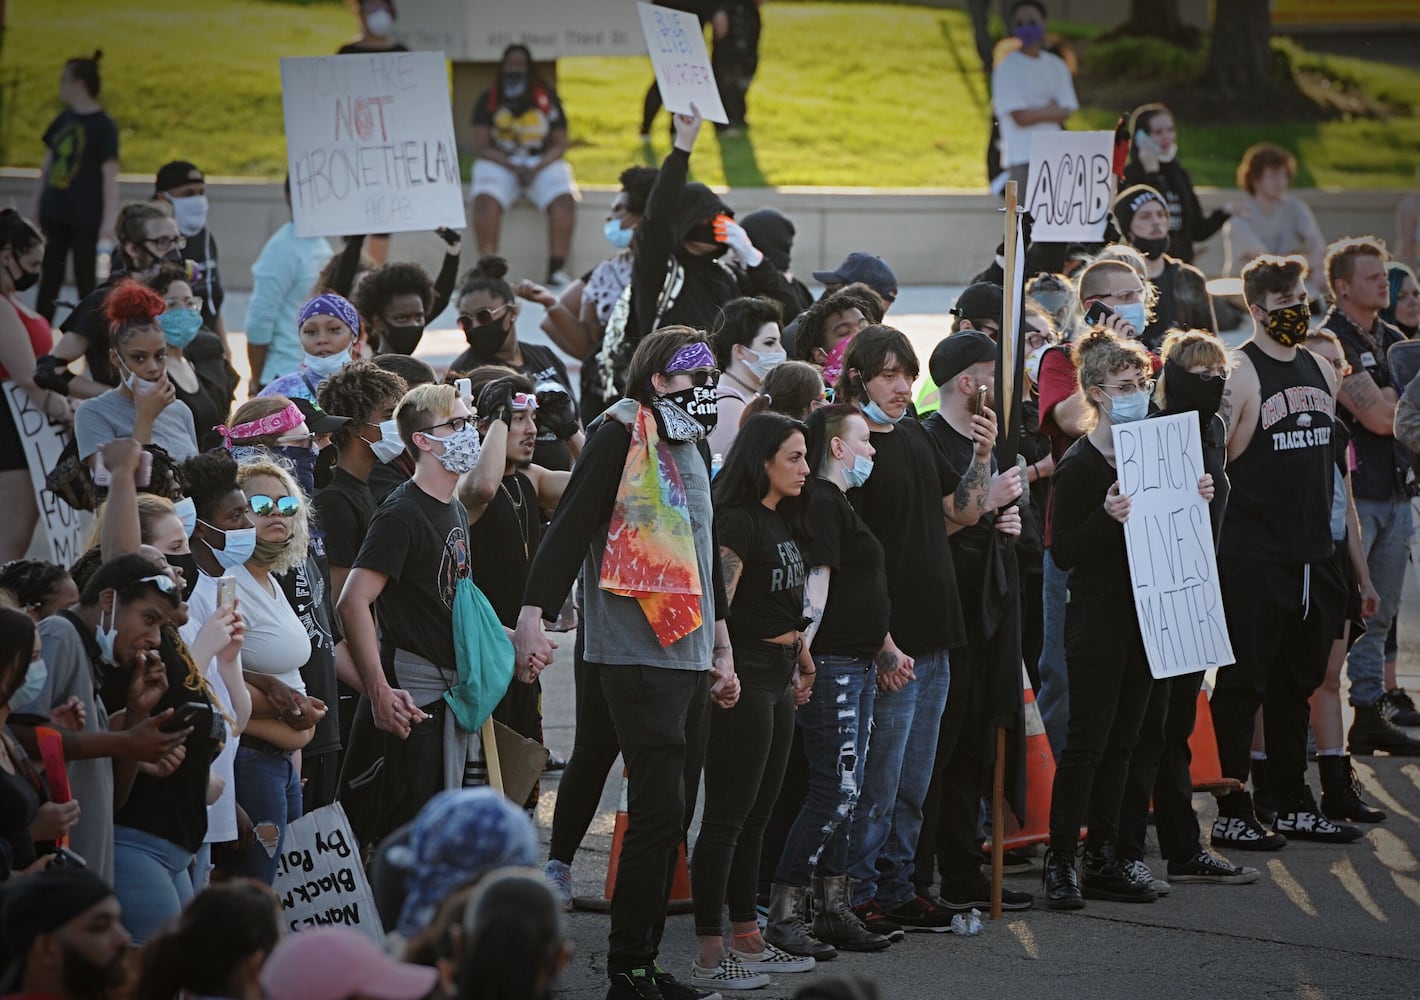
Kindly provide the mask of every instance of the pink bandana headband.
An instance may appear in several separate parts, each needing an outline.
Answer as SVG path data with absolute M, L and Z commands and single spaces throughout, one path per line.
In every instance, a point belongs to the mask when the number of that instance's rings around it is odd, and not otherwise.
M 223 437 L 225 446 L 230 450 L 234 441 L 242 441 L 274 434 L 280 434 L 293 429 L 305 422 L 305 417 L 293 402 L 284 409 L 252 421 L 229 427 L 220 424 L 214 429 Z

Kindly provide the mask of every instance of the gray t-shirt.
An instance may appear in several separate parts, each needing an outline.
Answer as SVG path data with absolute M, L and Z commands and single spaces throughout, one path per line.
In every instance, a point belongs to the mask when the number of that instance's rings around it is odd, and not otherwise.
M 112 389 L 97 397 L 84 401 L 76 411 L 74 425 L 79 457 L 86 460 L 104 444 L 113 439 L 131 436 L 136 422 L 136 408 L 133 400 L 119 389 Z M 178 462 L 199 453 L 192 411 L 180 400 L 174 400 L 155 419 L 151 443 L 161 446 Z
M 48 673 L 44 688 L 32 703 L 19 709 L 20 714 L 48 716 L 51 708 L 76 695 L 82 703 L 86 716 L 83 733 L 96 733 L 109 731 L 109 719 L 104 705 L 95 690 L 94 667 L 84 643 L 71 621 L 60 614 L 42 620 L 38 627 L 43 657 Z M 80 818 L 69 833 L 71 848 L 86 860 L 89 869 L 112 885 L 114 875 L 114 805 L 113 760 L 107 757 L 67 761 L 66 768 L 72 795 L 81 808 Z

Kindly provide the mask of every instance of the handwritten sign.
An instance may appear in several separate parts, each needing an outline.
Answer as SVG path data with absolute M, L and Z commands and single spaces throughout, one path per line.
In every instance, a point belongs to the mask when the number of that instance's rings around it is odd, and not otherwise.
M 638 2 L 642 27 L 664 107 L 671 113 L 690 114 L 693 102 L 706 121 L 728 124 L 728 117 L 721 101 L 705 44 L 703 30 L 696 15 Z
M 1031 153 L 1027 184 L 1021 207 L 1033 217 L 1032 240 L 1039 242 L 1097 242 L 1102 240 L 1114 193 L 1114 176 L 1112 172 L 1113 132 L 1042 131 L 1030 133 Z
M 340 803 L 333 803 L 306 815 L 287 826 L 273 887 L 281 901 L 283 918 L 289 930 L 295 932 L 314 926 L 337 924 L 358 929 L 383 946 L 384 931 L 360 857 L 359 845 Z
M 440 52 L 403 52 L 281 60 L 282 92 L 294 224 L 299 236 L 336 236 L 360 233 L 429 230 L 443 225 L 463 229 L 465 219 L 446 68 Z
M 1198 482 L 1203 473 L 1199 420 L 1195 414 L 1187 413 L 1112 426 L 1120 490 L 1131 498 L 1130 516 L 1124 527 L 1135 607 L 1152 675 L 1160 679 L 1230 664 L 1235 661 L 1222 604 L 1208 503 L 1198 493 Z
M 45 483 L 46 474 L 57 464 L 67 442 L 68 429 L 64 426 L 53 424 L 31 400 L 25 390 L 12 381 L 6 379 L 1 385 L 14 424 L 19 434 L 28 466 L 48 546 L 42 555 L 35 556 L 67 567 L 73 565 L 87 548 L 85 542 L 92 519 L 92 514 L 75 510 L 48 489 Z M 30 548 L 33 555 L 38 544 L 37 538 Z

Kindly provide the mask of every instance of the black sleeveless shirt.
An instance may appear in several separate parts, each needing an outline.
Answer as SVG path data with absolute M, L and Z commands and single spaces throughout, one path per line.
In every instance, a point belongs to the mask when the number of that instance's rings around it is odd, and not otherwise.
M 1254 434 L 1247 448 L 1227 466 L 1232 491 L 1222 528 L 1219 552 L 1221 556 L 1296 565 L 1329 559 L 1334 549 L 1329 527 L 1333 480 L 1333 436 L 1335 403 L 1318 363 L 1310 353 L 1299 349 L 1293 362 L 1273 360 L 1250 341 L 1241 347 L 1258 374 L 1260 404 Z

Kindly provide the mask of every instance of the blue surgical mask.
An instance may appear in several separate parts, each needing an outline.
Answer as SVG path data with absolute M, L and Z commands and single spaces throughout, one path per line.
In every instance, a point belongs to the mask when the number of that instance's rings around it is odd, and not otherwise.
M 761 379 L 765 378 L 770 371 L 787 360 L 787 353 L 783 351 L 763 351 L 757 352 L 751 350 L 747 352 L 754 357 L 753 361 L 746 360 L 745 364 L 755 377 Z
M 906 410 L 896 418 L 889 417 L 874 400 L 869 399 L 860 406 L 865 416 L 872 423 L 883 425 L 893 425 L 901 421 L 906 415 Z
M 630 246 L 635 229 L 622 228 L 621 220 L 613 218 L 606 221 L 603 230 L 605 238 L 614 247 L 618 249 L 625 249 Z
M 1146 307 L 1141 301 L 1117 306 L 1114 311 L 1133 326 L 1138 337 L 1142 337 L 1148 322 Z
M 18 711 L 32 704 L 39 696 L 43 690 L 48 676 L 47 667 L 43 659 L 36 659 L 29 663 L 23 683 L 9 698 L 9 705 L 12 711 Z
M 256 548 L 257 536 L 255 527 L 239 529 L 233 529 L 223 532 L 225 542 L 221 548 L 209 544 L 209 548 L 220 565 L 226 569 L 233 569 L 242 565 L 249 560 Z
M 1129 423 L 1144 419 L 1147 415 L 1149 397 L 1147 393 L 1141 391 L 1137 391 L 1124 396 L 1111 396 L 1111 404 L 1109 412 L 1111 423 L 1116 424 Z
M 848 488 L 858 488 L 863 486 L 873 471 L 874 465 L 873 458 L 854 452 L 854 461 L 852 465 L 843 467 L 843 477 Z
M 166 342 L 171 346 L 180 350 L 186 348 L 195 337 L 202 324 L 202 317 L 200 311 L 187 308 L 167 309 L 158 318 L 164 333 Z
M 380 423 L 381 438 L 373 442 L 368 442 L 377 461 L 386 464 L 393 461 L 406 451 L 405 444 L 400 436 L 397 423 L 393 418 Z
M 197 523 L 197 516 L 195 503 L 192 498 L 184 497 L 174 503 L 175 512 L 182 523 L 185 537 L 191 538 Z
M 315 375 L 323 379 L 336 373 L 351 361 L 351 348 L 347 348 L 333 355 L 322 357 L 316 356 L 309 353 L 304 353 L 304 366 Z

